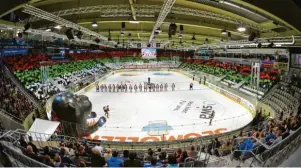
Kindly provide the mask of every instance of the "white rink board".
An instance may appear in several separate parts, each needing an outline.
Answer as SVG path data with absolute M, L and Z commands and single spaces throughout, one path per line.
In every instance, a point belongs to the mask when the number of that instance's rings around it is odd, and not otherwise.
M 102 140 L 136 142 L 155 141 L 161 141 L 164 137 L 151 137 L 147 134 L 150 126 L 148 125 L 150 121 L 162 120 L 166 120 L 168 125 L 168 134 L 164 138 L 165 140 L 186 139 L 195 137 L 221 133 L 235 130 L 244 126 L 251 122 L 253 118 L 250 112 L 244 107 L 230 99 L 211 89 L 206 86 L 202 85 L 188 77 L 176 72 L 162 72 L 156 71 L 152 72 L 125 72 L 117 73 L 106 78 L 102 83 L 109 84 L 126 83 L 131 85 L 147 82 L 147 78 L 150 77 L 152 83 L 169 83 L 167 84 L 175 83 L 176 87 L 176 91 L 171 91 L 170 86 L 167 92 L 128 92 L 127 93 L 121 92 L 116 93 L 106 92 L 96 92 L 95 88 L 86 93 L 93 105 L 93 109 L 99 116 L 104 116 L 103 106 L 110 105 L 110 115 L 105 124 L 89 137 L 90 138 Z M 209 125 L 209 116 L 213 109 L 216 113 L 211 125 Z M 189 91 L 189 85 L 192 81 L 194 85 L 194 91 Z

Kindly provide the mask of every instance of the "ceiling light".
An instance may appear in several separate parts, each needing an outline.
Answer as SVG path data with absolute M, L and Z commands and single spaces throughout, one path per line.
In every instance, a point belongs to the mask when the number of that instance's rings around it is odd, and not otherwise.
M 221 34 L 226 35 L 227 33 L 227 32 L 224 28 L 221 32 Z
M 245 32 L 246 30 L 246 28 L 242 26 L 240 26 L 236 29 L 240 32 Z
M 120 32 L 122 33 L 119 35 L 124 36 L 124 32 Z
M 92 24 L 92 27 L 98 27 L 98 25 L 95 20 Z
M 53 28 L 59 29 L 63 28 L 59 25 L 58 25 Z
M 181 39 L 183 38 L 183 35 L 181 34 L 180 33 L 178 37 Z
M 52 30 L 49 28 L 44 31 L 50 32 Z
M 135 20 L 130 20 L 129 23 L 135 24 L 139 24 L 139 21 Z

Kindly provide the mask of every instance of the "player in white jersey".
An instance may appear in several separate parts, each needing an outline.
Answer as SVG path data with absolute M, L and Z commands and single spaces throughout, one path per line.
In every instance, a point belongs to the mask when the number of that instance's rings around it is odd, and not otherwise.
M 166 82 L 164 86 L 165 87 L 165 91 L 167 91 L 168 85 Z
M 133 89 L 131 84 L 130 83 L 129 88 L 130 92 L 132 92 L 132 88 Z

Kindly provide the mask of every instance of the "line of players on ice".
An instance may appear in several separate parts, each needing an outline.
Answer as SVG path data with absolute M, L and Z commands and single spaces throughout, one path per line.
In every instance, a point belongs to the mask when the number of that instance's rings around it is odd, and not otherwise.
M 106 84 L 96 85 L 96 92 L 100 92 L 98 91 L 105 92 L 119 92 L 119 91 L 123 92 L 127 92 L 129 90 L 131 93 L 133 90 L 134 89 L 136 93 L 138 90 L 138 88 L 140 92 L 144 91 L 145 92 L 150 91 L 148 92 L 154 91 L 152 92 L 164 91 L 162 90 L 167 91 L 168 87 L 168 85 L 167 83 L 163 84 L 161 82 L 160 86 L 159 84 L 149 84 L 145 83 L 142 87 L 142 84 L 138 84 L 140 85 L 138 86 L 135 84 L 133 87 L 130 83 L 129 86 L 126 84 Z M 173 92 L 174 90 L 175 92 L 175 85 L 173 82 L 171 86 Z M 193 85 L 191 82 L 190 86 L 190 90 L 193 90 Z

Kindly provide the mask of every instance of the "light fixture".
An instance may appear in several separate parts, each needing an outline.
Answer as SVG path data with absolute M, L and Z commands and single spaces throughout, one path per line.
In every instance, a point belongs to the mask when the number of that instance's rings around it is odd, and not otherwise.
M 44 31 L 49 32 L 52 30 L 49 28 L 48 28 Z
M 242 26 L 240 26 L 236 29 L 240 32 L 245 32 L 246 30 L 246 28 Z
M 98 27 L 98 25 L 96 21 L 93 21 L 92 26 L 93 27 Z
M 221 32 L 221 34 L 226 35 L 227 33 L 227 32 L 224 28 Z
M 183 38 L 183 35 L 181 34 L 180 33 L 178 37 L 181 39 Z
M 53 28 L 57 29 L 59 29 L 63 28 L 59 25 L 58 25 Z
M 156 29 L 155 32 L 160 33 L 162 32 L 160 28 L 160 27 Z
M 135 20 L 130 20 L 129 23 L 135 24 L 139 24 L 139 21 Z
M 124 32 L 122 32 L 121 31 L 120 36 L 124 36 Z

